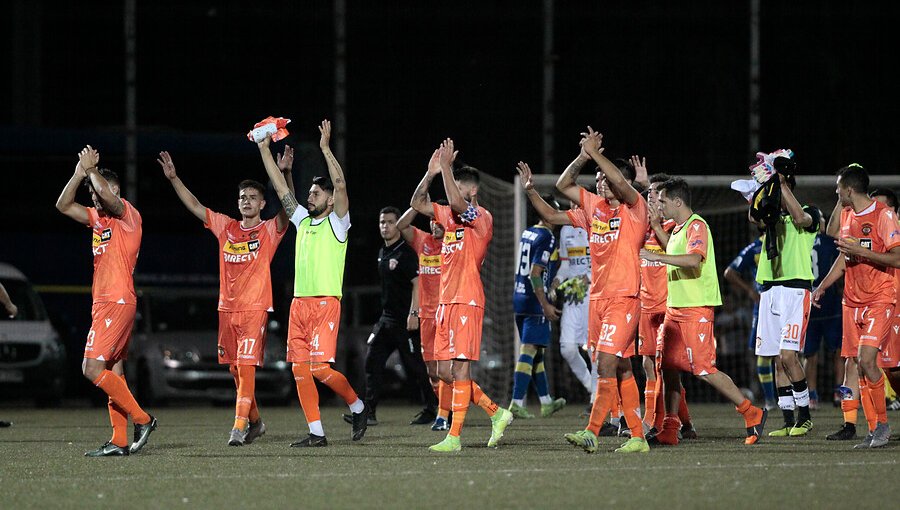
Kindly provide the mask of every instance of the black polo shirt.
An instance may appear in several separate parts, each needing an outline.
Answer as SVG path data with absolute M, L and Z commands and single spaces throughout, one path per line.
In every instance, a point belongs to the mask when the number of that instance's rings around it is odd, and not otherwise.
M 386 322 L 405 324 L 410 311 L 412 287 L 412 280 L 418 276 L 418 262 L 416 252 L 401 238 L 390 246 L 382 246 L 379 252 L 378 263 L 378 268 L 381 281 L 381 296 L 382 312 L 381 321 Z

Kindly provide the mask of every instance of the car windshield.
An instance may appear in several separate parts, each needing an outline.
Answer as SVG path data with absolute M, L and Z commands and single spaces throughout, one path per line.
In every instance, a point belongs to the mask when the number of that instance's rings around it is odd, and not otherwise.
M 18 313 L 14 320 L 23 321 L 41 321 L 46 320 L 46 313 L 41 300 L 28 282 L 23 280 L 2 278 L 0 281 L 9 294 L 11 301 L 15 304 L 18 309 Z M 0 320 L 10 320 L 0 304 Z
M 149 304 L 149 317 L 151 324 L 151 330 L 155 332 L 216 330 L 218 322 L 218 298 L 216 294 L 202 295 L 170 294 L 156 294 L 147 297 Z

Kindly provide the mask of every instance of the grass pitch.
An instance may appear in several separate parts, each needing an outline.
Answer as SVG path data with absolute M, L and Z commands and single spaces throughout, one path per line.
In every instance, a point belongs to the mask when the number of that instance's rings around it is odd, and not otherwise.
M 106 409 L 4 410 L 0 418 L 16 422 L 12 428 L 0 429 L 0 508 L 349 508 L 549 508 L 589 507 L 646 508 L 762 508 L 796 506 L 800 508 L 889 508 L 896 493 L 892 489 L 900 473 L 897 442 L 882 450 L 854 451 L 852 442 L 829 442 L 823 436 L 839 428 L 840 411 L 829 407 L 813 412 L 815 426 L 809 438 L 764 438 L 759 446 L 743 446 L 743 422 L 730 405 L 693 405 L 692 414 L 701 439 L 672 447 L 657 447 L 648 454 L 621 455 L 611 452 L 623 440 L 601 437 L 601 449 L 591 456 L 566 444 L 561 435 L 584 427 L 580 405 L 569 407 L 549 419 L 515 420 L 498 449 L 485 448 L 491 425 L 480 408 L 470 409 L 459 454 L 435 454 L 426 449 L 444 436 L 428 427 L 406 425 L 417 408 L 384 406 L 379 409 L 379 426 L 371 427 L 361 443 L 349 441 L 349 426 L 340 419 L 343 407 L 323 407 L 323 420 L 330 443 L 327 448 L 309 449 L 288 448 L 288 444 L 307 432 L 301 411 L 295 407 L 261 409 L 269 433 L 250 446 L 226 446 L 234 411 L 208 407 L 152 409 L 161 424 L 142 453 L 124 458 L 88 459 L 82 454 L 106 441 L 110 433 Z M 781 423 L 780 412 L 774 410 L 766 431 Z M 890 418 L 900 424 L 900 413 L 890 412 Z

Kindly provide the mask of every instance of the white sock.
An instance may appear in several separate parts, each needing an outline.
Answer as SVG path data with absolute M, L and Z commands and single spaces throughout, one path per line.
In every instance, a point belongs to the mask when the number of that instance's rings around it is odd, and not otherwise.
M 365 407 L 365 406 L 362 400 L 358 398 L 355 402 L 349 405 L 349 408 L 352 413 L 359 413 L 363 411 Z
M 589 394 L 593 394 L 596 388 L 596 384 L 591 388 L 592 379 L 590 371 L 581 356 L 579 346 L 574 343 L 560 343 L 561 354 L 567 362 L 570 368 L 573 373 Z
M 802 407 L 809 407 L 809 393 L 808 389 L 801 392 L 793 392 L 793 398 L 796 402 L 796 405 Z
M 512 399 L 512 404 L 514 404 L 518 406 L 524 407 L 524 399 Z
M 548 395 L 544 395 L 539 397 L 541 405 L 548 405 L 553 403 L 553 401 L 552 397 Z
M 322 424 L 320 420 L 313 421 L 308 424 L 310 433 L 319 436 L 324 436 L 324 430 Z
M 795 410 L 795 405 L 794 396 L 778 396 L 778 402 L 779 408 L 783 410 Z M 808 404 L 808 392 L 807 394 L 807 406 Z

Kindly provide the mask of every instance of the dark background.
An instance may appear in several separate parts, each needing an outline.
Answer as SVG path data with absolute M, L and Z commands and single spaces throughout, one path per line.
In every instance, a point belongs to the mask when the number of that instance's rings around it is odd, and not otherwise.
M 854 160 L 877 174 L 896 174 L 898 100 L 895 80 L 898 14 L 894 2 L 761 1 L 760 147 L 749 147 L 749 1 L 646 2 L 609 0 L 601 2 L 559 1 L 555 4 L 554 168 L 542 168 L 542 2 L 347 2 L 347 106 L 345 170 L 355 228 L 350 238 L 345 286 L 376 284 L 377 211 L 385 205 L 405 206 L 436 144 L 445 136 L 453 136 L 465 161 L 494 176 L 511 181 L 516 160 L 527 160 L 537 171 L 558 173 L 577 152 L 578 134 L 587 123 L 602 131 L 608 156 L 645 155 L 651 170 L 680 174 L 735 174 L 744 172 L 755 151 L 789 147 L 797 153 L 803 173 L 829 173 Z M 138 208 L 144 219 L 144 238 L 137 274 L 217 274 L 215 241 L 179 202 L 154 159 L 160 150 L 170 150 L 183 180 L 205 205 L 236 216 L 237 183 L 244 178 L 266 178 L 256 147 L 244 137 L 255 122 L 268 115 L 291 117 L 289 142 L 299 150 L 294 174 L 301 197 L 312 176 L 327 172 L 317 146 L 319 121 L 334 117 L 334 27 L 332 2 L 137 1 Z M 53 203 L 73 171 L 77 152 L 87 143 L 101 150 L 102 164 L 124 174 L 125 70 L 123 2 L 13 0 L 0 6 L 0 155 L 7 190 L 2 202 L 4 239 L 0 260 L 19 266 L 37 285 L 90 285 L 89 233 L 56 211 Z M 292 272 L 292 239 L 286 239 L 273 267 L 287 294 Z M 55 307 L 63 323 L 87 311 Z M 723 264 L 735 253 L 722 253 Z

